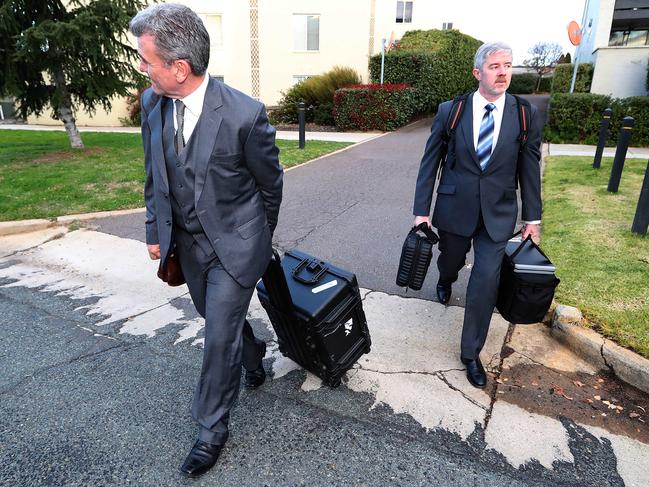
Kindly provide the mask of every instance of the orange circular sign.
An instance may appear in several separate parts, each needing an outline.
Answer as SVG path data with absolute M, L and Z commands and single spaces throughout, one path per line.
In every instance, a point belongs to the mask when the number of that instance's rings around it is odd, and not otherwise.
M 567 29 L 570 42 L 577 47 L 579 45 L 582 39 L 582 34 L 581 29 L 576 21 L 571 21 L 568 25 Z

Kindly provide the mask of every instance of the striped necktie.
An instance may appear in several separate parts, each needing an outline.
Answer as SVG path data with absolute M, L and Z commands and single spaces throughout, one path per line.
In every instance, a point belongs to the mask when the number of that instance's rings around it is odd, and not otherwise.
M 476 152 L 481 169 L 484 171 L 488 164 L 492 151 L 494 127 L 494 119 L 492 111 L 496 106 L 492 103 L 488 103 L 485 107 L 485 113 L 481 122 Z
M 176 116 L 177 128 L 175 140 L 176 144 L 176 151 L 178 155 L 185 146 L 183 130 L 184 132 L 184 116 L 185 106 L 181 100 L 175 100 Z

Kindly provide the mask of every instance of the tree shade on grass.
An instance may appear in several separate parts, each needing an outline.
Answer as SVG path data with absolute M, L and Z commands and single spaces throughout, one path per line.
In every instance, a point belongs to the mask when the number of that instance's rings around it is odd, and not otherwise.
M 557 273 L 562 281 L 557 290 L 555 300 L 560 303 L 578 307 L 597 330 L 623 346 L 631 348 L 649 358 L 649 237 L 639 237 L 630 231 L 647 163 L 644 159 L 627 159 L 625 166 L 619 192 L 613 195 L 606 190 L 613 158 L 603 158 L 601 170 L 592 169 L 592 157 L 547 157 L 544 176 L 543 191 L 544 212 L 543 218 L 542 246 L 557 268 Z
M 86 148 L 79 150 L 70 149 L 65 133 L 40 131 L 5 131 L 0 132 L 3 142 L 0 146 L 0 221 L 54 217 L 68 214 L 142 207 L 144 174 L 143 152 L 140 134 L 110 133 L 84 133 Z M 280 160 L 285 167 L 294 166 L 349 145 L 348 143 L 317 141 L 308 141 L 304 150 L 299 150 L 297 141 L 278 140 L 277 144 L 280 149 Z

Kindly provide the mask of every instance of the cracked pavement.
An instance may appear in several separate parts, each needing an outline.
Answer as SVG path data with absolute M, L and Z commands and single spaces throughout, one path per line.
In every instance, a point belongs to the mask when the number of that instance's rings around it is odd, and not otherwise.
M 457 353 L 463 312 L 461 307 L 467 271 L 456 286 L 451 307 L 433 301 L 436 272 L 432 265 L 424 289 L 407 294 L 393 284 L 401 244 L 411 222 L 409 207 L 419 156 L 411 147 L 422 147 L 429 127 L 423 122 L 287 173 L 284 203 L 276 236 L 279 247 L 300 242 L 300 249 L 357 272 L 373 344 L 371 353 L 361 357 L 337 389 L 330 389 L 279 353 L 271 325 L 255 296 L 248 315 L 255 332 L 269 343 L 265 366 L 273 374 L 259 391 L 243 391 L 232 415 L 232 435 L 214 471 L 193 483 L 180 478 L 177 469 L 194 440 L 195 428 L 188 409 L 200 364 L 203 327 L 188 298 L 186 288 L 166 288 L 155 278 L 156 262 L 147 261 L 141 214 L 92 222 L 94 227 L 66 233 L 56 229 L 0 239 L 0 477 L 0 485 L 152 485 L 499 485 L 566 486 L 571 485 L 644 486 L 649 465 L 649 440 L 646 423 L 647 398 L 556 344 L 543 325 L 512 326 L 496 314 L 482 358 L 490 374 L 487 390 L 470 387 Z

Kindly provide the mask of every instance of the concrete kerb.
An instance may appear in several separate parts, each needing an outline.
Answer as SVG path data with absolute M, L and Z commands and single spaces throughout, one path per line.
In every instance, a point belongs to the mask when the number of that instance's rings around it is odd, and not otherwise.
M 61 216 L 56 218 L 48 219 L 40 219 L 0 222 L 0 236 L 6 236 L 15 234 L 32 232 L 58 226 L 68 226 L 77 221 L 85 221 L 115 216 L 119 216 L 144 212 L 144 208 L 137 209 L 117 210 L 70 215 Z
M 597 368 L 611 371 L 620 379 L 644 392 L 649 394 L 649 360 L 612 342 L 593 330 L 583 326 L 584 320 L 581 312 L 576 308 L 558 304 L 553 313 L 551 335 Z

